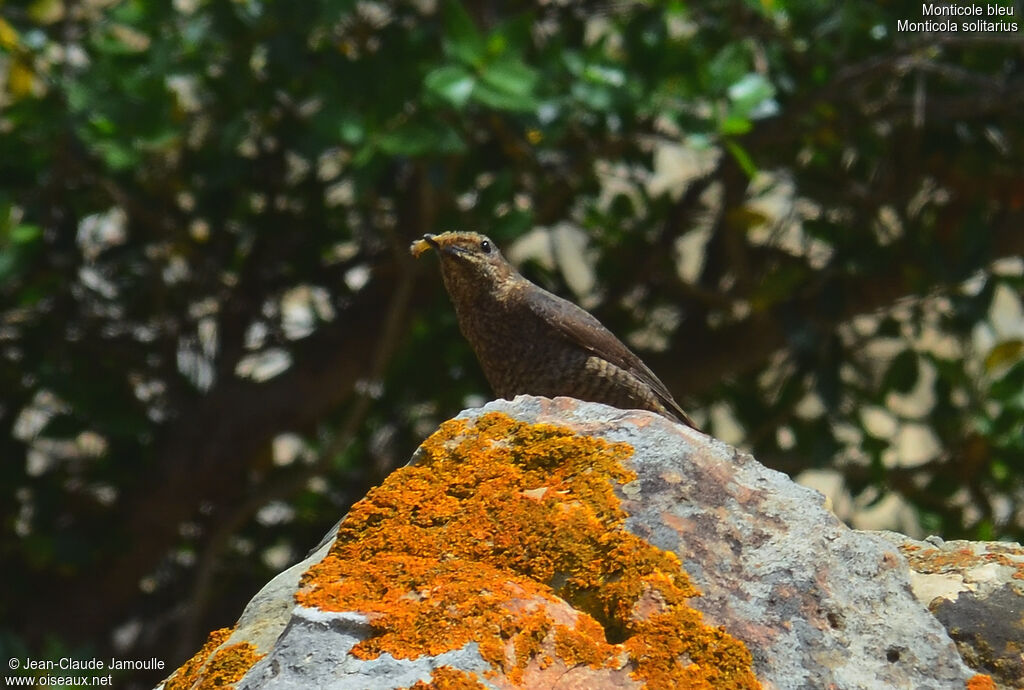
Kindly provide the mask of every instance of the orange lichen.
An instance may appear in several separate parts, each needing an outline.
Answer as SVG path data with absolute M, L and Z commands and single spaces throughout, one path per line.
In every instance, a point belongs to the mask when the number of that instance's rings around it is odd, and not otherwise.
M 981 674 L 976 674 L 969 679 L 967 685 L 967 690 L 996 690 L 996 686 L 993 680 L 989 675 Z
M 483 690 L 487 687 L 480 682 L 476 674 L 459 670 L 449 666 L 442 666 L 434 669 L 430 682 L 419 681 L 408 690 Z
M 258 653 L 255 646 L 248 642 L 242 642 L 219 649 L 214 655 L 207 666 L 200 675 L 200 688 L 225 688 L 240 680 L 251 667 L 265 655 Z
M 246 641 L 225 647 L 220 647 L 230 636 L 234 629 L 224 628 L 211 633 L 203 647 L 188 661 L 180 667 L 164 686 L 166 690 L 186 690 L 194 688 L 226 688 L 241 679 L 250 668 L 265 655 L 258 654 L 255 647 Z
M 178 668 L 174 674 L 170 677 L 164 686 L 165 690 L 185 690 L 194 686 L 199 676 L 199 672 L 210 656 L 233 632 L 234 628 L 223 628 L 209 633 L 207 640 L 200 650 L 192 657 Z
M 482 658 L 514 684 L 552 665 L 631 670 L 634 678 L 655 687 L 757 687 L 750 656 L 742 643 L 702 623 L 700 614 L 686 605 L 686 599 L 698 595 L 674 554 L 659 549 L 624 530 L 625 516 L 613 487 L 636 477 L 621 464 L 633 453 L 629 444 L 612 443 L 553 425 L 523 423 L 501 413 L 488 413 L 475 421 L 451 420 L 424 442 L 417 464 L 398 470 L 351 509 L 328 556 L 305 573 L 296 599 L 299 604 L 329 610 L 362 612 L 369 618 L 374 634 L 354 647 L 352 654 L 367 659 L 385 652 L 402 659 L 434 655 L 476 642 Z
M 737 678 L 742 678 L 752 686 L 756 683 L 750 675 L 751 658 L 748 650 L 720 628 L 709 628 L 702 623 L 700 613 L 686 606 L 673 606 L 663 613 L 656 614 L 649 619 L 635 624 L 634 634 L 624 643 L 633 659 L 643 660 L 638 669 L 650 688 L 717 688 L 738 686 Z
M 1024 579 L 1024 562 L 1021 558 L 1024 554 L 1018 545 L 984 544 L 986 552 L 978 554 L 972 547 L 963 547 L 952 550 L 941 550 L 937 548 L 923 549 L 915 545 L 900 545 L 900 550 L 907 559 L 911 568 L 918 572 L 927 574 L 966 570 L 975 567 L 993 563 L 1013 569 L 1010 577 L 1014 579 Z M 1017 556 L 1017 559 L 1011 558 L 1008 553 Z

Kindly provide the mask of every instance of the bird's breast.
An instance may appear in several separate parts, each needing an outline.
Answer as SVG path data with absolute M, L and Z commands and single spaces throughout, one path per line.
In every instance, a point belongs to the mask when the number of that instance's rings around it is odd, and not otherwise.
M 584 353 L 573 348 L 569 350 L 553 330 L 528 309 L 507 301 L 488 299 L 456 309 L 461 331 L 473 349 L 496 396 L 511 398 L 520 393 L 545 394 L 538 386 L 538 382 L 550 380 L 553 372 L 568 365 L 581 363 L 585 358 Z M 568 357 L 581 360 L 574 363 L 560 361 Z

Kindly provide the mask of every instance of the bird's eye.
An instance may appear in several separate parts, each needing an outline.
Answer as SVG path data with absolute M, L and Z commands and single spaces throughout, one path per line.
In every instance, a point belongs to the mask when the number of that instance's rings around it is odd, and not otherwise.
M 480 245 L 481 250 L 485 253 L 490 253 L 492 249 L 491 243 L 487 240 L 483 240 Z

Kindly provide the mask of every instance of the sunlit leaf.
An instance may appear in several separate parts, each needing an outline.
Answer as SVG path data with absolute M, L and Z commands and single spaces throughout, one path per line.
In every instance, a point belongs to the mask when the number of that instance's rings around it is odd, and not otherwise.
M 35 78 L 31 68 L 26 65 L 21 59 L 14 59 L 10 64 L 8 75 L 8 88 L 11 94 L 15 98 L 21 98 L 32 94 L 35 82 Z
M 12 229 L 10 233 L 10 239 L 15 244 L 26 244 L 34 241 L 40 237 L 42 233 L 42 229 L 38 225 L 26 224 L 22 224 Z
M 472 93 L 476 80 L 474 76 L 464 68 L 457 66 L 445 66 L 428 73 L 425 79 L 425 84 L 428 89 L 459 109 L 468 102 Z
M 341 120 L 338 124 L 338 134 L 343 141 L 349 144 L 357 144 L 362 142 L 365 136 L 365 128 L 361 122 L 355 118 L 349 117 Z
M 1005 402 L 1012 402 L 1018 406 L 1024 404 L 1024 361 L 1019 361 L 990 386 L 990 393 L 994 397 Z
M 0 17 L 0 48 L 10 51 L 19 46 L 19 39 L 17 31 L 2 17 Z
M 732 139 L 726 139 L 724 143 L 727 149 L 747 176 L 752 179 L 756 175 L 758 171 L 757 167 L 746 150 Z
M 535 71 L 520 61 L 512 58 L 503 58 L 495 61 L 487 66 L 482 73 L 482 81 L 488 86 L 501 93 L 517 98 L 528 98 L 532 93 L 538 77 Z
M 749 132 L 753 126 L 749 119 L 733 114 L 729 115 L 720 122 L 718 129 L 721 134 L 728 135 L 740 135 Z
M 749 108 L 768 98 L 772 98 L 775 93 L 774 87 L 763 75 L 756 73 L 748 73 L 728 88 L 728 96 L 735 104 Z
M 524 112 L 534 112 L 538 106 L 537 102 L 530 96 L 513 94 L 501 89 L 496 88 L 487 82 L 481 81 L 475 87 L 472 94 L 472 98 L 483 105 L 500 110 Z
M 1024 355 L 1024 341 L 1017 339 L 1000 342 L 990 350 L 984 361 L 986 371 L 993 371 L 1018 360 Z
M 50 24 L 60 20 L 65 16 L 65 8 L 63 0 L 35 0 L 30 6 L 28 10 L 29 17 L 35 22 L 39 24 Z
M 623 86 L 626 82 L 626 76 L 623 70 L 618 68 L 599 65 L 588 65 L 583 72 L 584 77 L 593 82 L 609 86 L 616 87 Z

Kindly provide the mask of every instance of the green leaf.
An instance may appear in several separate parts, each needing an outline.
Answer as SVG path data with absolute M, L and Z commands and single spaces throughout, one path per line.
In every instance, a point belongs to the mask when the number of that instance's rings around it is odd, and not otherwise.
M 26 13 L 33 22 L 40 24 L 52 24 L 64 17 L 64 6 L 62 0 L 35 0 L 28 8 Z
M 728 135 L 741 135 L 749 132 L 752 128 L 752 124 L 747 118 L 734 114 L 730 114 L 719 123 L 718 129 L 721 134 Z
M 992 476 L 996 481 L 1003 482 L 1011 478 L 1012 472 L 1005 462 L 1003 462 L 995 458 L 990 464 L 989 469 Z
M 592 82 L 613 87 L 620 87 L 626 84 L 627 79 L 624 71 L 618 68 L 600 65 L 588 65 L 584 71 L 583 76 Z
M 482 74 L 482 82 L 507 95 L 522 98 L 531 96 L 538 79 L 537 72 L 516 58 L 504 58 L 495 61 L 486 67 Z
M 18 257 L 16 253 L 12 251 L 8 251 L 0 250 L 0 283 L 14 277 L 18 271 Z
M 737 103 L 757 104 L 766 99 L 774 97 L 775 93 L 774 87 L 763 75 L 756 73 L 748 73 L 729 87 L 728 95 L 731 100 Z
M 114 170 L 125 170 L 137 166 L 139 159 L 137 151 L 131 147 L 114 140 L 96 142 L 93 147 L 105 161 L 108 167 Z
M 756 175 L 758 171 L 757 167 L 744 148 L 734 141 L 730 139 L 725 139 L 724 145 L 748 177 L 752 178 Z
M 1018 339 L 1003 341 L 991 349 L 985 359 L 984 364 L 986 371 L 990 372 L 1001 367 L 1019 360 L 1024 353 L 1024 342 Z
M 1015 399 L 1019 401 L 1024 398 L 1024 361 L 1019 361 L 990 386 L 990 395 L 994 398 L 1006 402 L 1011 402 Z
M 718 52 L 707 65 L 707 70 L 710 89 L 714 91 L 727 89 L 741 79 L 745 73 L 749 72 L 750 64 L 746 51 L 738 41 L 729 43 Z
M 587 65 L 583 57 L 578 51 L 566 50 L 561 55 L 562 62 L 570 74 L 579 77 L 583 75 Z
M 772 114 L 777 111 L 778 107 L 773 100 L 775 93 L 775 87 L 763 76 L 756 73 L 748 73 L 729 87 L 728 95 L 731 102 L 730 115 L 747 119 L 755 119 Z
M 474 24 L 473 20 L 460 3 L 455 0 L 451 0 L 445 4 L 444 15 L 444 25 L 446 40 L 446 45 L 452 54 L 461 61 L 470 66 L 479 66 L 486 56 L 487 48 L 485 40 Z
M 483 105 L 500 110 L 519 112 L 534 112 L 539 105 L 532 97 L 513 95 L 498 89 L 483 81 L 477 83 L 472 94 L 473 99 Z
M 346 143 L 352 145 L 358 144 L 362 142 L 365 136 L 365 129 L 362 123 L 354 117 L 345 117 L 338 124 L 338 133 L 341 139 Z
M 975 526 L 974 535 L 974 539 L 981 541 L 989 541 L 993 540 L 998 536 L 993 523 L 990 519 L 983 519 Z
M 378 138 L 377 143 L 380 150 L 390 155 L 419 156 L 434 153 L 450 154 L 462 152 L 465 148 L 465 144 L 455 130 L 445 125 L 428 125 L 416 123 L 410 123 L 396 130 L 383 134 Z
M 476 82 L 475 77 L 468 71 L 461 67 L 452 65 L 439 68 L 432 71 L 425 77 L 425 85 L 429 91 L 439 96 L 444 100 L 457 108 L 462 108 L 469 100 Z
M 407 126 L 392 132 L 386 133 L 379 137 L 377 143 L 379 149 L 388 154 L 393 155 L 418 156 L 427 152 L 431 149 L 432 141 L 432 135 L 426 128 L 415 126 Z
M 352 158 L 352 164 L 354 168 L 362 168 L 367 166 L 373 159 L 377 151 L 375 144 L 371 141 L 367 141 L 358 147 Z
M 608 111 L 612 109 L 613 101 L 613 95 L 611 90 L 607 86 L 591 83 L 584 81 L 574 81 L 570 88 L 571 93 L 574 98 L 583 104 L 589 109 L 599 111 Z
M 40 227 L 36 225 L 24 224 L 15 227 L 11 230 L 10 235 L 11 242 L 15 244 L 26 244 L 34 241 L 42 235 L 42 231 Z
M 117 128 L 113 121 L 102 115 L 95 115 L 89 119 L 89 124 L 98 132 L 104 135 L 111 135 L 115 133 Z
M 533 31 L 535 24 L 533 15 L 527 11 L 519 14 L 514 14 L 509 18 L 499 22 L 492 31 L 488 39 L 488 49 L 491 56 L 507 53 L 520 54 L 534 46 Z
M 486 48 L 487 54 L 492 56 L 496 55 L 500 55 L 504 53 L 508 50 L 508 42 L 506 38 L 499 33 L 493 33 L 487 37 L 486 44 Z

